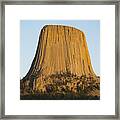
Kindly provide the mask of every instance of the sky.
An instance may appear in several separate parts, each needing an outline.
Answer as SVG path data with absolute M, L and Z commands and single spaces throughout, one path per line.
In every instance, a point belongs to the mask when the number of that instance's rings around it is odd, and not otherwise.
M 92 66 L 94 70 L 97 75 L 100 75 L 100 21 L 98 20 L 21 20 L 20 23 L 20 78 L 23 78 L 27 73 L 30 68 L 31 65 L 37 48 L 39 37 L 40 32 L 43 27 L 43 26 L 51 24 L 56 25 L 62 25 L 74 27 L 84 32 L 85 34 L 86 39 L 92 64 Z

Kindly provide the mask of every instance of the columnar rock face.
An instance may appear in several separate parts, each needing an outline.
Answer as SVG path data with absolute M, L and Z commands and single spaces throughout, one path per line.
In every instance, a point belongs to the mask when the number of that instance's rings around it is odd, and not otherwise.
M 68 70 L 68 71 L 79 76 L 84 75 L 95 75 L 94 71 L 93 71 L 91 63 L 85 36 L 83 32 L 79 30 L 72 27 L 63 26 L 57 25 L 48 25 L 43 28 L 40 35 L 39 40 L 37 51 L 31 67 L 29 73 L 26 75 L 29 76 L 36 74 L 38 71 L 41 72 L 45 76 L 56 73 L 57 72 L 64 72 Z
M 21 81 L 21 83 L 26 80 L 30 82 L 31 80 L 36 81 L 31 84 L 32 89 L 39 89 L 37 90 L 43 89 L 41 90 L 45 89 L 44 86 L 44 79 L 52 75 L 65 73 L 69 72 L 69 74 L 72 74 L 77 76 L 96 77 L 92 67 L 89 53 L 87 45 L 85 36 L 83 32 L 75 28 L 66 26 L 58 25 L 45 25 L 41 31 L 40 35 L 37 49 L 36 54 L 33 61 L 30 69 L 28 73 L 23 79 L 23 81 Z

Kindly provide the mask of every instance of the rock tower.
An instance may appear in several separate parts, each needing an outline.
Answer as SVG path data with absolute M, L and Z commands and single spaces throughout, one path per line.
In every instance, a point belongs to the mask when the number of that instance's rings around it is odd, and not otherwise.
M 23 89 L 26 87 L 24 86 L 29 86 L 30 89 L 45 92 L 46 90 L 45 85 L 46 87 L 46 79 L 47 79 L 52 75 L 58 74 L 59 75 L 64 73 L 68 73 L 71 75 L 75 75 L 79 77 L 84 76 L 87 78 L 94 77 L 92 78 L 96 78 L 97 77 L 92 67 L 92 66 L 88 49 L 85 36 L 83 32 L 75 28 L 66 26 L 58 25 L 47 25 L 42 28 L 39 38 L 39 40 L 35 56 L 30 68 L 30 69 L 27 74 L 21 81 L 21 88 Z M 50 79 L 48 83 L 51 83 L 51 79 Z M 59 80 L 63 81 L 62 80 L 61 77 Z M 30 93 L 28 92 L 26 91 L 26 93 Z

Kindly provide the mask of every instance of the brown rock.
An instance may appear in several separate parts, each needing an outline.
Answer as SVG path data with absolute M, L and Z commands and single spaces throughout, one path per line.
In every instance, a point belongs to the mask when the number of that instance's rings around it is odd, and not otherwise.
M 45 93 L 45 78 L 46 78 L 57 73 L 57 74 L 61 75 L 63 73 L 67 73 L 69 72 L 72 76 L 72 74 L 78 76 L 84 76 L 89 77 L 94 76 L 96 79 L 96 76 L 94 72 L 92 67 L 89 53 L 87 45 L 85 36 L 83 32 L 75 28 L 66 26 L 58 25 L 48 25 L 44 26 L 40 33 L 38 45 L 36 53 L 33 61 L 29 71 L 27 74 L 22 80 L 31 81 L 30 83 L 33 85 L 32 89 L 35 90 L 39 90 L 43 89 Z
M 83 32 L 79 30 L 72 27 L 57 25 L 47 25 L 49 26 L 45 26 L 41 31 L 40 38 L 39 36 L 39 41 L 35 57 L 32 64 L 30 69 L 26 77 L 28 77 L 32 75 L 34 75 L 39 71 L 42 75 L 47 76 L 53 74 L 57 72 L 61 72 L 70 71 L 70 72 L 79 76 L 84 75 L 88 76 L 91 75 L 95 75 L 94 71 L 93 71 L 91 63 L 87 45 L 85 36 Z

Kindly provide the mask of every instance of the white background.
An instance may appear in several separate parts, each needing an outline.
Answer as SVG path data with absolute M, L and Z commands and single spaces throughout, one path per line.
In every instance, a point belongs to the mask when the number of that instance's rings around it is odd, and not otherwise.
M 115 6 L 113 5 L 67 5 L 69 6 L 63 5 L 25 5 L 5 5 L 5 114 L 8 115 L 114 115 L 115 113 Z M 20 100 L 20 20 L 100 20 L 100 75 L 101 73 L 100 80 L 100 100 L 63 100 L 57 100 L 59 101 L 53 100 Z

